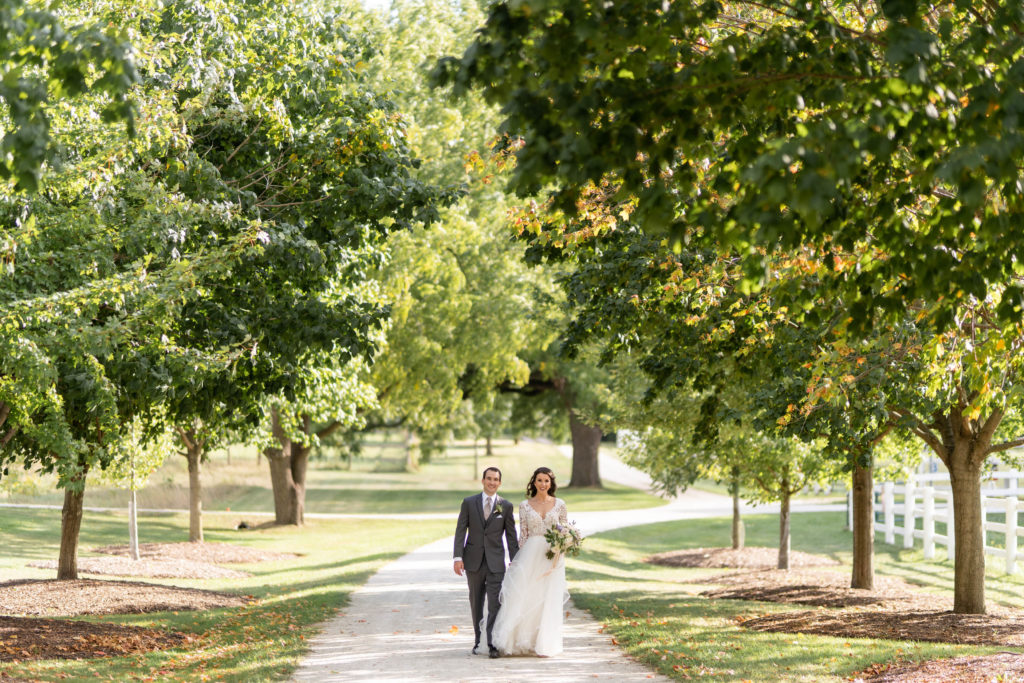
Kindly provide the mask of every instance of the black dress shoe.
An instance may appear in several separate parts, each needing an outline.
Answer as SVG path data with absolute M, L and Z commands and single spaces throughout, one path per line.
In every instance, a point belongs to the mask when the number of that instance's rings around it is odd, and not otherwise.
M 474 645 L 471 651 L 472 656 L 473 655 L 477 655 L 481 653 L 478 650 L 479 645 Z
M 496 659 L 500 657 L 500 653 L 499 652 L 496 648 L 492 647 L 491 647 L 489 651 L 489 657 L 492 659 Z

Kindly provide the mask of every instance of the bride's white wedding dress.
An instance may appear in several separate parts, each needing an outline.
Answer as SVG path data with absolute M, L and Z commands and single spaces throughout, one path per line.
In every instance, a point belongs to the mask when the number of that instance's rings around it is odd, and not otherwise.
M 564 501 L 556 498 L 553 508 L 543 516 L 531 507 L 529 500 L 524 500 L 519 507 L 520 535 L 518 552 L 506 571 L 500 594 L 501 607 L 493 628 L 493 643 L 502 654 L 533 654 L 550 656 L 562 653 L 563 607 L 569 598 L 565 576 L 564 556 L 558 556 L 554 561 L 546 556 L 549 546 L 544 536 L 548 528 L 567 521 L 567 511 Z

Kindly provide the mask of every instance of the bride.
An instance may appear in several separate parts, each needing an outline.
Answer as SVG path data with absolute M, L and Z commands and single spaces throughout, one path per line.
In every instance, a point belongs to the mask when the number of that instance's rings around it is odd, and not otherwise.
M 541 467 L 536 469 L 527 487 L 528 499 L 521 503 L 519 509 L 520 535 L 518 552 L 509 566 L 503 581 L 500 593 L 501 608 L 493 628 L 493 643 L 502 654 L 535 654 L 542 657 L 556 655 L 562 652 L 563 606 L 569 597 L 566 587 L 564 558 L 559 554 L 552 559 L 545 556 L 550 547 L 545 538 L 545 532 L 553 526 L 567 522 L 567 511 L 564 501 L 553 496 L 557 488 L 554 473 L 549 468 Z

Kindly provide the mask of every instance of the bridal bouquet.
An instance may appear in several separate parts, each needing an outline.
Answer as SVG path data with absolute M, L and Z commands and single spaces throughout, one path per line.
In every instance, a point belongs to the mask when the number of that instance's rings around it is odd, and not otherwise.
M 545 532 L 545 539 L 550 546 L 546 553 L 547 559 L 555 559 L 556 553 L 572 556 L 578 556 L 583 536 L 573 522 L 554 525 Z

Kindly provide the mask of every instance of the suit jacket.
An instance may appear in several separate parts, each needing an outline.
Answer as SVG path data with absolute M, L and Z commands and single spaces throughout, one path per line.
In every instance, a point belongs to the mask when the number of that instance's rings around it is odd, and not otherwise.
M 519 548 L 515 527 L 512 503 L 496 495 L 494 510 L 488 519 L 484 521 L 483 510 L 484 493 L 480 493 L 463 499 L 458 519 L 454 542 L 454 557 L 457 559 L 461 557 L 467 571 L 479 571 L 485 560 L 488 568 L 492 572 L 505 572 L 505 552 L 502 542 L 503 534 L 509 553 L 509 559 L 513 559 Z

